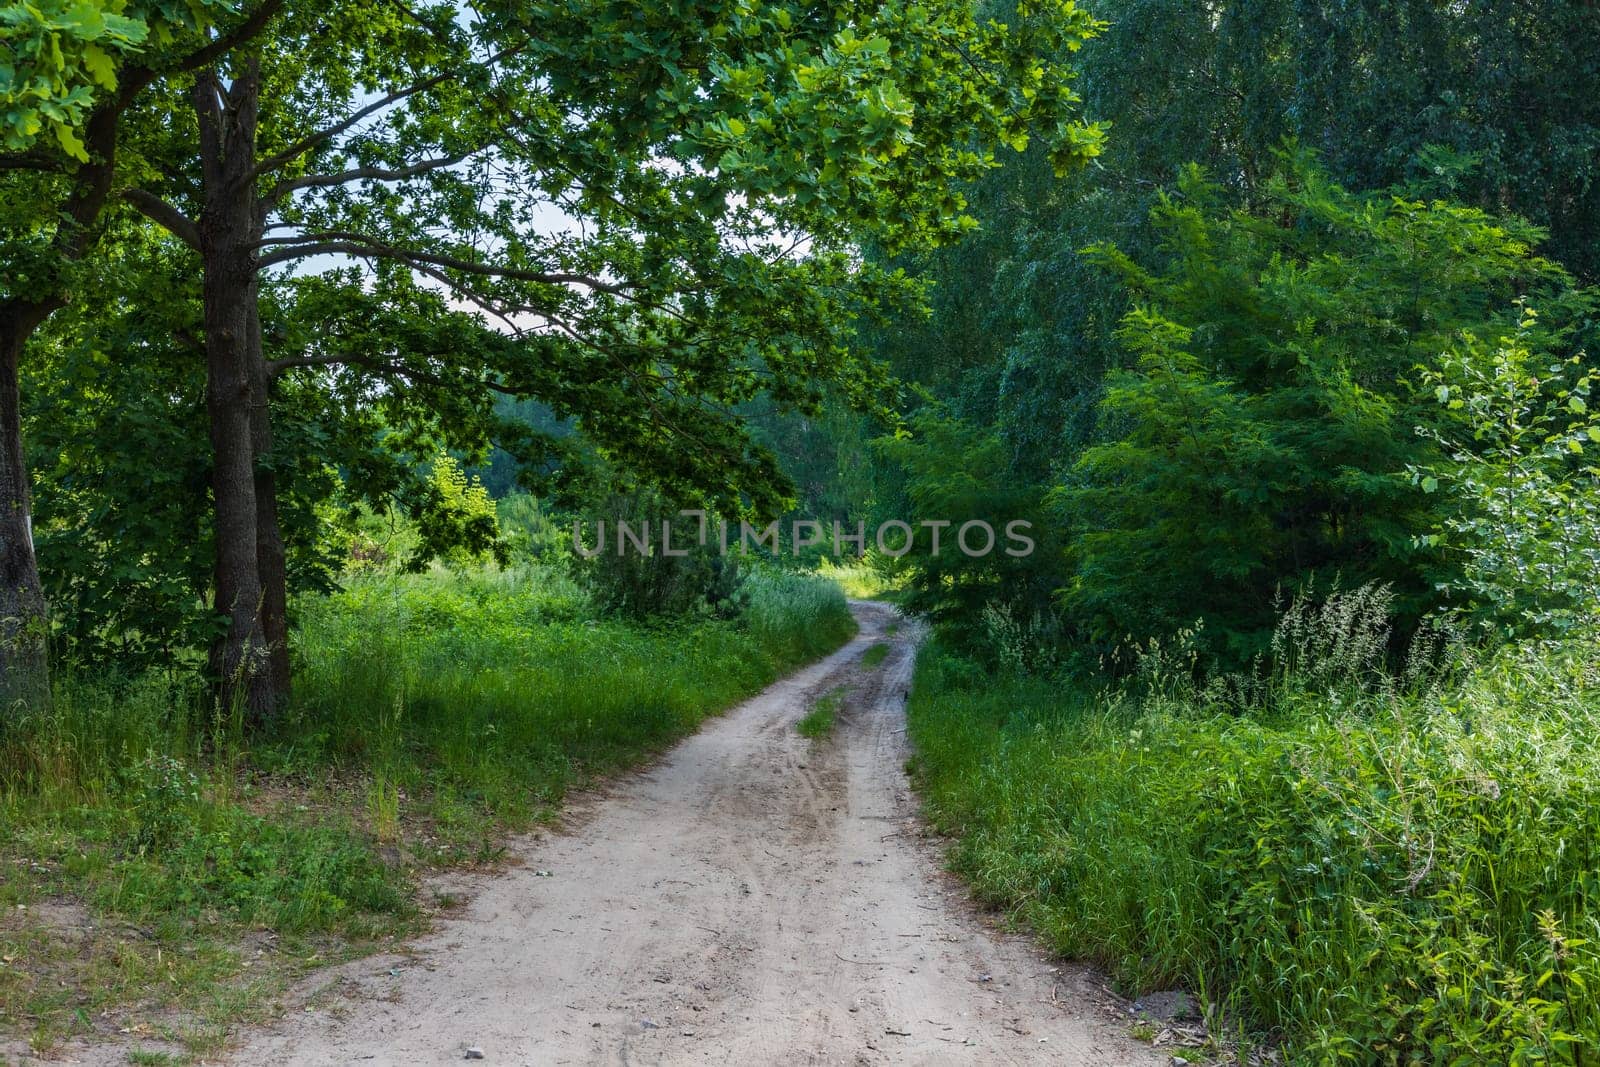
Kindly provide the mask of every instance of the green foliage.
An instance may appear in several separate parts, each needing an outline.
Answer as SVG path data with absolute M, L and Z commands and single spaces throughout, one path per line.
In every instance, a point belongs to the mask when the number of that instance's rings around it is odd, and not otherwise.
M 974 653 L 983 647 L 977 630 L 955 625 L 977 618 L 988 604 L 1001 604 L 1023 617 L 1049 612 L 1053 595 L 1061 580 L 1060 547 L 1055 534 L 1058 524 L 1048 520 L 1041 489 L 1020 475 L 999 435 L 943 413 L 928 411 L 910 419 L 909 430 L 874 442 L 882 455 L 904 473 L 897 505 L 886 499 L 883 514 L 914 524 L 912 548 L 897 561 L 905 586 L 897 599 L 909 611 L 954 628 L 952 638 Z M 988 554 L 969 556 L 959 548 L 958 535 L 964 523 L 986 521 L 996 533 L 995 546 Z M 1017 531 L 1033 541 L 1032 549 L 1008 536 L 1008 525 L 1019 521 L 1032 525 Z M 937 530 L 923 525 L 926 521 L 947 524 Z M 978 535 L 974 534 L 974 547 L 982 547 Z
M 1273 153 L 1286 136 L 1318 149 L 1333 180 L 1355 191 L 1406 185 L 1417 199 L 1444 197 L 1497 214 L 1527 217 L 1548 233 L 1548 252 L 1588 285 L 1600 277 L 1600 202 L 1582 193 L 1596 179 L 1600 72 L 1600 40 L 1592 32 L 1592 12 L 1563 0 L 1533 0 L 1513 16 L 1495 0 L 1442 5 L 1426 0 L 1234 0 L 1203 6 L 1182 0 L 1108 0 L 1093 9 L 1108 25 L 1076 57 L 1084 111 L 1113 129 L 1093 167 L 1059 181 L 1039 151 L 982 178 L 965 192 L 982 230 L 960 244 L 907 264 L 933 285 L 930 319 L 903 318 L 874 340 L 903 376 L 926 386 L 968 418 L 982 420 L 1043 467 L 1076 451 L 1094 437 L 1093 409 L 1102 373 L 1123 363 L 1112 333 L 1127 304 L 1121 288 L 1077 254 L 1088 245 L 1111 241 L 1141 261 L 1159 242 L 1145 221 L 1159 191 L 1170 186 L 1185 163 L 1198 162 L 1238 196 L 1253 197 L 1276 170 Z
M 900 248 L 938 243 L 968 229 L 959 184 L 996 166 L 995 150 L 1036 134 L 1063 168 L 1093 157 L 1100 132 L 1079 117 L 1067 58 L 1098 25 L 1068 0 L 1022 6 L 1011 19 L 984 19 L 970 0 L 825 13 L 781 3 L 750 10 L 690 4 L 651 8 L 603 0 L 553 7 L 490 5 L 465 22 L 448 2 L 394 10 L 360 0 L 334 8 L 288 3 L 261 40 L 260 208 L 273 230 L 265 262 L 321 256 L 274 288 L 292 308 L 282 331 L 291 378 L 310 382 L 355 410 L 377 407 L 397 434 L 417 423 L 483 455 L 496 443 L 532 473 L 576 459 L 561 443 L 574 427 L 621 478 L 634 473 L 677 497 L 778 512 L 790 487 L 730 410 L 767 393 L 779 407 L 814 413 L 829 394 L 863 407 L 882 406 L 882 378 L 850 348 L 857 323 L 917 298 L 903 276 L 862 263 L 855 250 L 863 236 Z M 145 169 L 132 175 L 142 190 L 197 218 L 195 144 L 167 114 L 190 106 L 186 94 L 156 94 L 132 123 Z M 423 87 L 345 135 L 320 138 L 399 72 Z M 494 409 L 497 391 L 543 404 L 547 424 L 512 430 Z M 491 319 L 535 318 L 558 327 L 505 338 L 459 308 L 481 309 Z M 327 253 L 369 258 L 371 272 L 328 261 Z M 551 216 L 575 221 L 557 238 L 550 233 Z
M 86 163 L 89 157 L 77 130 L 98 93 L 117 88 L 117 66 L 121 56 L 140 47 L 150 30 L 142 18 L 129 16 L 125 0 L 43 0 L 30 3 L 10 3 L 0 10 L 0 58 L 0 146 L 9 151 L 28 149 L 40 136 L 51 135 L 65 154 Z M 186 14 L 202 12 L 204 5 L 171 5 Z
M 1301 434 L 1354 439 L 1366 432 L 1400 468 L 1375 455 L 1338 492 L 1375 510 L 1354 516 L 1354 540 L 1331 528 L 1302 568 L 1343 569 L 1347 586 L 1367 576 L 1389 576 L 1413 615 L 1452 577 L 1428 568 L 1437 550 L 1413 542 L 1442 516 L 1442 501 L 1415 501 L 1387 476 L 1430 453 L 1405 420 L 1441 421 L 1393 381 L 1412 370 L 1396 331 L 1414 334 L 1413 362 L 1429 363 L 1466 317 L 1486 323 L 1529 283 L 1450 274 L 1446 261 L 1468 270 L 1501 239 L 1535 245 L 1587 284 L 1598 275 L 1600 200 L 1577 193 L 1594 182 L 1600 59 L 1591 12 L 1561 0 L 1537 0 L 1513 15 L 1494 2 L 1256 0 L 1196 5 L 1178 0 L 1116 0 L 1093 9 L 1107 24 L 1076 58 L 1084 110 L 1113 129 L 1093 167 L 1060 180 L 1036 151 L 965 190 L 980 231 L 954 247 L 894 260 L 930 286 L 930 316 L 905 315 L 871 336 L 876 352 L 947 411 L 1001 442 L 1005 488 L 1071 486 L 1090 473 L 1107 499 L 1071 498 L 1087 532 L 1102 524 L 1091 506 L 1109 508 L 1107 544 L 1093 545 L 1096 573 L 1074 590 L 1076 564 L 1059 566 L 1058 582 L 1076 602 L 1065 637 L 1091 632 L 1100 652 L 1129 633 L 1168 632 L 1195 620 L 1195 592 L 1218 617 L 1208 639 L 1237 658 L 1259 648 L 1276 598 L 1274 565 L 1261 565 L 1253 553 L 1295 549 L 1283 530 L 1261 530 L 1252 494 L 1279 492 L 1266 477 L 1210 450 L 1239 446 L 1266 463 L 1285 441 L 1262 434 L 1244 370 L 1207 327 L 1218 315 L 1182 316 L 1081 251 L 1111 245 L 1161 278 L 1183 241 L 1161 198 L 1190 162 L 1214 177 L 1208 219 L 1240 204 L 1261 209 L 1261 268 L 1276 241 L 1285 250 L 1284 293 L 1219 272 L 1210 273 L 1220 314 L 1236 281 L 1251 295 L 1228 314 L 1276 317 L 1262 326 L 1283 334 L 1274 369 L 1293 379 L 1289 336 L 1298 315 L 1314 315 L 1312 331 L 1327 331 L 1329 307 L 1314 307 L 1314 285 L 1330 282 L 1329 300 L 1345 301 L 1342 335 L 1401 360 L 1393 371 L 1363 357 L 1372 381 L 1312 381 L 1308 393 L 1361 401 L 1327 417 L 1308 415 Z M 1118 453 L 1101 453 L 1098 471 L 1074 469 L 1087 449 L 1125 440 L 1127 426 L 1101 404 L 1115 388 L 1118 403 L 1157 403 L 1157 381 L 1206 406 L 1203 444 L 1154 435 L 1128 457 L 1139 472 L 1117 472 Z M 1283 203 L 1280 148 L 1287 137 L 1318 151 L 1325 180 L 1346 188 L 1347 220 Z M 1364 227 L 1383 228 L 1395 262 L 1364 291 L 1338 277 L 1338 260 L 1299 273 L 1315 244 L 1366 271 L 1380 243 L 1353 250 Z M 1134 302 L 1199 336 L 1187 349 L 1142 327 L 1142 342 L 1118 335 Z M 1048 626 L 1048 612 L 1008 589 L 997 597 L 1014 617 Z M 1138 494 L 1138 515 L 1111 483 L 1161 474 L 1172 482 Z M 1443 314 L 1438 323 L 1406 322 L 1405 299 L 1420 283 L 1433 291 L 1420 310 Z M 889 465 L 871 491 L 892 497 L 910 473 Z M 1144 596 L 1134 584 L 1143 560 L 1156 567 L 1161 589 Z M 1418 226 L 1414 276 L 1402 266 L 1404 226 Z M 1494 295 L 1483 311 L 1441 306 L 1458 284 L 1469 303 Z M 977 630 L 982 604 L 957 619 L 965 633 Z M 1162 547 L 1138 541 L 1147 525 L 1171 539 Z M 1131 396 L 1144 356 L 1159 365 Z M 1101 601 L 1100 577 L 1129 595 Z M 1378 189 L 1398 189 L 1408 206 L 1390 205 Z M 1190 548 L 1203 553 L 1202 565 L 1183 575 Z M 1325 353 L 1300 373 L 1329 373 Z M 1469 207 L 1487 213 L 1472 239 Z M 1375 402 L 1396 405 L 1387 430 Z
M 705 614 L 729 616 L 737 612 L 735 596 L 741 580 L 739 557 L 718 552 L 718 538 L 710 519 L 681 514 L 657 493 L 611 494 L 593 508 L 594 522 L 580 522 L 586 558 L 577 557 L 573 562 L 603 613 L 641 618 Z M 664 539 L 663 522 L 671 544 Z
M 1283 170 L 1248 209 L 1229 209 L 1220 189 L 1192 169 L 1152 213 L 1166 250 L 1159 268 L 1147 269 L 1106 245 L 1092 253 L 1123 276 L 1138 301 L 1118 330 L 1136 364 L 1108 376 L 1101 408 L 1107 440 L 1084 451 L 1052 499 L 1072 531 L 1068 552 L 1073 573 L 1063 601 L 1073 622 L 1104 648 L 1132 635 L 1170 634 L 1201 617 L 1213 651 L 1238 664 L 1263 650 L 1280 600 L 1306 587 L 1392 583 L 1406 628 L 1434 603 L 1433 585 L 1446 579 L 1438 558 L 1416 539 L 1438 519 L 1434 502 L 1410 486 L 1406 471 L 1436 459 L 1436 443 L 1416 428 L 1441 424 L 1440 406 L 1416 385 L 1416 368 L 1436 366 L 1441 352 L 1498 334 L 1511 297 L 1530 288 L 1559 294 L 1565 275 L 1530 251 L 1538 231 L 1447 202 L 1352 194 L 1331 183 L 1305 154 L 1287 154 Z
M 512 558 L 526 562 L 545 559 L 572 548 L 570 531 L 562 527 L 541 500 L 527 492 L 515 491 L 499 498 L 495 503 L 497 522 L 508 551 Z
M 410 909 L 409 888 L 401 874 L 384 866 L 367 843 L 348 828 L 335 825 L 299 825 L 283 819 L 262 817 L 237 804 L 191 804 L 171 841 L 142 853 L 142 859 L 117 865 L 116 877 L 96 887 L 95 902 L 108 912 L 139 918 L 175 913 L 197 919 L 210 909 L 220 909 L 234 922 L 292 932 L 362 929 L 362 924 L 385 916 L 404 917 Z M 142 844 L 148 841 L 149 824 L 139 821 L 133 839 Z
M 68 307 L 33 344 L 21 371 L 24 439 L 29 466 L 35 472 L 34 521 L 42 584 L 50 603 L 55 653 L 77 664 L 132 674 L 193 663 L 218 630 L 209 602 L 215 562 L 209 518 L 210 472 L 203 363 L 186 342 L 198 327 L 198 284 L 175 250 L 146 229 L 120 226 L 110 237 L 134 262 L 123 269 L 94 272 L 93 282 L 105 304 Z M 304 395 L 290 392 L 277 398 L 280 452 L 269 458 L 280 487 L 278 515 L 286 539 L 291 587 L 298 591 L 328 587 L 334 561 L 328 519 L 319 502 L 340 482 L 329 465 L 341 458 L 308 420 Z M 154 289 L 169 298 L 152 304 L 141 297 Z
M 892 592 L 893 588 L 891 570 L 892 561 L 878 554 L 873 550 L 860 559 L 846 558 L 839 562 L 826 558 L 820 561 L 816 571 L 817 575 L 837 583 L 847 597 L 868 599 L 883 596 Z
M 1460 576 L 1446 588 L 1462 609 L 1492 629 L 1495 637 L 1522 637 L 1592 632 L 1600 611 L 1594 576 L 1600 569 L 1600 473 L 1589 458 L 1588 449 L 1600 441 L 1600 423 L 1590 408 L 1595 374 L 1579 355 L 1565 361 L 1531 346 L 1539 344 L 1538 320 L 1533 308 L 1524 308 L 1515 332 L 1489 344 L 1474 342 L 1447 355 L 1440 368 L 1423 375 L 1441 405 L 1460 414 L 1465 426 L 1437 437 L 1446 457 L 1434 468 L 1412 468 L 1412 480 L 1428 493 L 1444 490 L 1456 506 L 1425 539 L 1462 557 Z
M 954 863 L 987 901 L 1020 915 L 1063 954 L 1100 961 L 1130 990 L 1187 986 L 1215 998 L 1214 1009 L 1251 1031 L 1281 1034 L 1289 1063 L 1584 1063 L 1600 1051 L 1600 1017 L 1592 991 L 1600 976 L 1600 903 L 1593 871 L 1600 844 L 1593 737 L 1599 668 L 1592 643 L 1515 649 L 1431 683 L 1438 643 L 1405 674 L 1386 672 L 1383 597 L 1361 592 L 1317 610 L 1299 609 L 1280 632 L 1281 670 L 1199 687 L 1183 649 L 1145 648 L 1133 681 L 1101 695 L 1018 676 L 996 680 L 937 646 L 921 658 L 910 707 L 916 775 L 937 825 L 957 835 Z
M 424 505 L 422 519 L 417 525 L 422 537 L 408 566 L 418 570 L 437 558 L 454 567 L 463 568 L 493 559 L 504 562 L 508 553 L 501 539 L 496 505 L 478 479 L 465 473 L 458 462 L 448 455 L 440 454 L 433 461 L 429 484 L 430 492 Z
M 216 629 L 207 602 L 213 564 L 213 542 L 205 515 L 210 469 L 205 449 L 204 372 L 170 336 L 175 323 L 169 315 L 138 313 L 91 328 L 76 316 L 64 316 L 24 370 L 26 443 L 31 467 L 36 473 L 34 522 L 42 585 L 51 604 L 56 652 L 81 664 L 115 668 L 130 673 L 171 665 L 208 644 Z M 177 281 L 164 270 L 154 269 L 131 281 Z M 144 357 L 133 361 L 118 355 L 127 348 L 140 348 Z

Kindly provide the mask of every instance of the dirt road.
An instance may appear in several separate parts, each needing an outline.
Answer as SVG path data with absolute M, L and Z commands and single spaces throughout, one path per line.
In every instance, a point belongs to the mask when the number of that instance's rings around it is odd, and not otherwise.
M 524 865 L 486 884 L 459 916 L 445 922 L 406 959 L 365 961 L 351 973 L 352 994 L 292 1018 L 236 1052 L 240 1064 L 455 1063 L 477 1048 L 489 1064 L 982 1064 L 1155 1065 L 1167 1058 L 1128 1038 L 1090 978 L 1069 968 L 1055 969 L 1024 941 L 995 934 L 976 918 L 916 833 L 915 810 L 904 775 L 903 705 L 914 657 L 913 636 L 884 605 L 860 603 L 861 634 L 843 650 L 775 685 L 683 743 L 656 766 L 580 803 L 562 832 L 527 845 Z M 798 736 L 794 724 L 822 697 L 844 686 L 846 694 L 831 738 L 813 742 Z M 891 646 L 881 665 L 864 666 L 863 653 L 880 640 Z

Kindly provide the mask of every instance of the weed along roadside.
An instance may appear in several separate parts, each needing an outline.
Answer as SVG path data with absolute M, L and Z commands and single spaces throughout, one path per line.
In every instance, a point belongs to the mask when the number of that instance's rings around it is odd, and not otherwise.
M 937 643 L 922 653 L 909 707 L 915 780 L 935 826 L 953 835 L 952 864 L 981 900 L 1018 918 L 1060 954 L 1101 964 L 1129 995 L 1180 987 L 1192 990 L 1194 1048 L 1174 1050 L 1194 1062 L 1409 1062 L 1490 1064 L 1556 1062 L 1600 1031 L 1600 943 L 1586 935 L 1597 921 L 1593 879 L 1600 756 L 1582 739 L 1599 730 L 1594 646 L 1554 644 L 1457 662 L 1439 678 L 1405 681 L 1382 668 L 1387 598 L 1368 589 L 1289 612 L 1278 639 L 1295 657 L 1279 674 L 1197 685 L 1181 650 L 1147 648 L 1136 676 L 1110 689 L 1064 688 L 1049 678 L 989 675 L 969 659 Z M 1388 1051 L 1421 1045 L 1438 1057 L 1391 1061 Z M 1158 1021 L 1145 1036 L 1167 1031 L 1169 1046 L 1183 1028 Z
M 120 688 L 59 674 L 54 714 L 7 730 L 0 759 L 0 1050 L 9 1056 L 76 1054 L 100 1041 L 181 1059 L 217 1055 L 241 1026 L 280 1014 L 289 984 L 321 967 L 395 943 L 426 928 L 433 913 L 453 903 L 417 889 L 429 870 L 495 863 L 508 836 L 552 818 L 569 790 L 634 765 L 697 729 L 702 721 L 847 640 L 856 626 L 834 584 L 784 573 L 747 576 L 737 616 L 651 625 L 597 617 L 581 587 L 558 571 L 527 568 L 357 578 L 338 594 L 303 602 L 300 682 L 291 711 L 248 743 L 208 724 L 201 695 L 151 680 Z

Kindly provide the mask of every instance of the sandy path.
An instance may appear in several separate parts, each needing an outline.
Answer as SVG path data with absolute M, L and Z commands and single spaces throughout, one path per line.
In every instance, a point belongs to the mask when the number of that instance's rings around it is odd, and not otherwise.
M 904 774 L 903 705 L 915 643 L 884 605 L 860 603 L 861 636 L 834 655 L 776 684 L 683 743 L 655 766 L 582 803 L 569 820 L 570 830 L 526 845 L 524 865 L 488 882 L 462 912 L 417 944 L 415 958 L 365 962 L 350 973 L 355 998 L 292 1017 L 238 1050 L 234 1062 L 249 1064 L 457 1063 L 475 1045 L 490 1064 L 983 1064 L 1154 1065 L 1167 1059 L 1124 1036 L 1088 975 L 1052 966 L 1020 939 L 998 935 L 979 922 L 915 834 L 915 815 Z M 842 686 L 849 688 L 833 738 L 813 744 L 793 728 L 817 698 Z M 892 645 L 885 663 L 866 669 L 862 654 L 880 639 Z

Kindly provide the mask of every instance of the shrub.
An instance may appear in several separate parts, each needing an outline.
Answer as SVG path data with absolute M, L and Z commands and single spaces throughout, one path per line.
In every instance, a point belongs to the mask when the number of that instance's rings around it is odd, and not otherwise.
M 1600 592 L 1593 578 L 1600 569 L 1600 472 L 1587 457 L 1587 448 L 1600 440 L 1600 420 L 1588 409 L 1595 373 L 1579 356 L 1564 361 L 1539 349 L 1536 312 L 1524 305 L 1517 328 L 1491 345 L 1467 341 L 1424 378 L 1445 410 L 1459 414 L 1458 427 L 1434 434 L 1445 454 L 1433 467 L 1412 467 L 1412 480 L 1428 492 L 1443 489 L 1451 505 L 1425 543 L 1441 547 L 1460 560 L 1457 578 L 1444 586 L 1460 611 L 1488 629 L 1491 640 L 1592 631 L 1600 619 Z
M 1438 603 L 1436 584 L 1454 577 L 1433 544 L 1417 540 L 1439 521 L 1443 503 L 1408 486 L 1406 472 L 1441 458 L 1437 440 L 1415 428 L 1445 429 L 1453 420 L 1418 383 L 1417 368 L 1437 367 L 1440 352 L 1465 350 L 1504 332 L 1511 298 L 1528 291 L 1545 294 L 1554 324 L 1581 319 L 1583 299 L 1571 293 L 1561 269 L 1533 254 L 1542 234 L 1527 225 L 1452 203 L 1346 191 L 1331 183 L 1307 153 L 1293 149 L 1247 209 L 1229 208 L 1221 188 L 1191 168 L 1173 196 L 1162 196 L 1150 219 L 1165 243 L 1163 261 L 1147 268 L 1106 245 L 1091 250 L 1129 284 L 1136 302 L 1118 330 L 1133 366 L 1107 375 L 1101 407 L 1103 439 L 1078 457 L 1053 498 L 1071 532 L 1063 603 L 1072 621 L 1104 650 L 1132 635 L 1170 634 L 1203 617 L 1205 650 L 1227 666 L 1240 667 L 1267 648 L 1281 592 L 1385 581 L 1394 589 L 1398 619 L 1406 631 Z M 1552 350 L 1568 343 L 1557 329 L 1544 332 Z
M 602 613 L 637 619 L 685 615 L 700 612 L 730 616 L 735 612 L 734 594 L 740 582 L 738 557 L 719 554 L 694 518 L 681 516 L 655 493 L 614 494 L 596 510 L 605 533 L 590 548 L 594 555 L 574 561 Z M 661 538 L 664 520 L 670 526 L 673 554 L 665 553 Z M 622 523 L 644 544 L 643 550 L 621 534 Z

